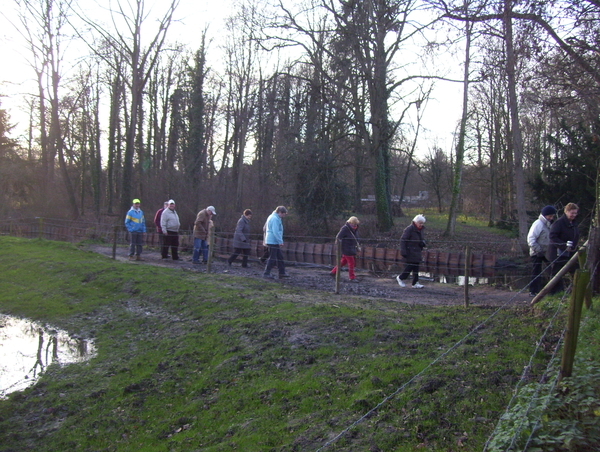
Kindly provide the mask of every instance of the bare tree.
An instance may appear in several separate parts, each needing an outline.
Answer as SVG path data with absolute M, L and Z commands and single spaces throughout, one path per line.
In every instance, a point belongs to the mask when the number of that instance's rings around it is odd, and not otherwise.
M 420 165 L 421 169 L 420 174 L 424 182 L 432 189 L 435 194 L 439 214 L 443 212 L 444 201 L 450 187 L 451 175 L 451 167 L 447 156 L 438 146 L 434 146 L 425 157 Z
M 46 174 L 47 188 L 51 186 L 54 180 L 54 168 L 56 156 L 58 161 L 69 202 L 69 209 L 73 218 L 80 216 L 75 193 L 65 159 L 64 150 L 64 140 L 60 118 L 60 106 L 59 89 L 61 85 L 61 66 L 63 58 L 63 45 L 68 38 L 65 34 L 65 29 L 71 9 L 71 0 L 20 0 L 18 4 L 23 8 L 20 17 L 23 27 L 19 29 L 27 41 L 32 53 L 32 65 L 38 77 L 40 112 L 40 122 L 42 129 L 42 156 Z M 50 100 L 50 114 L 49 131 L 46 133 L 47 115 L 46 99 Z
M 244 163 L 246 155 L 246 148 L 256 106 L 256 95 L 258 78 L 259 54 L 259 48 L 257 39 L 259 19 L 258 11 L 260 7 L 259 2 L 244 2 L 239 4 L 237 13 L 228 19 L 227 24 L 228 34 L 225 46 L 226 66 L 226 75 L 228 90 L 228 105 L 226 119 L 228 132 L 226 137 L 225 150 L 226 155 L 231 155 L 232 180 L 235 185 L 235 200 L 232 207 L 237 211 L 242 210 L 244 196 Z M 222 169 L 221 175 L 225 174 Z
M 462 112 L 456 150 L 456 157 L 454 161 L 454 165 L 452 189 L 452 196 L 450 204 L 447 226 L 444 235 L 450 237 L 454 236 L 459 199 L 461 192 L 462 177 L 465 151 L 466 130 L 468 117 L 469 99 L 469 94 L 471 54 L 471 50 L 473 25 L 470 21 L 465 21 L 465 51 L 463 81 L 463 101 Z M 469 3 L 465 2 L 463 5 L 464 10 L 468 11 L 469 7 Z
M 390 159 L 392 146 L 400 121 L 392 119 L 390 109 L 392 98 L 408 80 L 414 80 L 417 76 L 395 79 L 392 75 L 397 68 L 395 62 L 405 44 L 426 27 L 408 19 L 418 7 L 417 3 L 409 0 L 373 0 L 342 2 L 331 0 L 322 0 L 302 6 L 301 11 L 293 11 L 280 2 L 279 42 L 283 45 L 299 45 L 307 53 L 310 63 L 321 72 L 320 77 L 329 84 L 343 86 L 347 115 L 344 119 L 353 124 L 355 140 L 352 146 L 356 150 L 361 149 L 365 158 L 357 155 L 358 171 L 373 173 L 372 185 L 375 195 L 378 227 L 382 232 L 392 228 L 390 181 Z M 362 177 L 355 177 L 355 205 L 360 196 L 356 190 L 362 185 Z M 322 63 L 332 65 L 333 71 Z M 327 59 L 318 58 L 323 54 Z
M 162 16 L 160 16 L 154 33 L 148 41 L 145 37 L 146 23 L 150 13 L 146 9 L 145 0 L 117 0 L 109 2 L 109 10 L 112 27 L 107 27 L 83 13 L 78 14 L 93 30 L 121 56 L 128 67 L 129 74 L 122 80 L 127 84 L 130 95 L 130 102 L 126 125 L 126 135 L 121 186 L 121 198 L 120 203 L 122 210 L 127 210 L 130 204 L 133 186 L 134 172 L 134 159 L 136 147 L 136 142 L 140 133 L 140 128 L 138 123 L 142 109 L 144 89 L 151 75 L 160 55 L 179 0 L 171 0 Z M 114 65 L 114 60 L 90 47 L 115 71 L 122 70 L 122 67 Z

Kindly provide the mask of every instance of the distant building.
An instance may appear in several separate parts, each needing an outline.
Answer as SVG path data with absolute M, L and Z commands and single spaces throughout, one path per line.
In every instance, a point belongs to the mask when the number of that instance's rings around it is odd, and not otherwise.
M 418 203 L 429 200 L 429 196 L 428 191 L 424 190 L 418 192 L 418 195 L 414 196 L 405 196 L 402 202 L 407 204 L 414 203 Z M 363 202 L 375 202 L 375 195 L 369 195 L 365 198 L 360 199 Z M 397 195 L 391 195 L 391 201 L 397 203 L 400 201 L 400 197 Z

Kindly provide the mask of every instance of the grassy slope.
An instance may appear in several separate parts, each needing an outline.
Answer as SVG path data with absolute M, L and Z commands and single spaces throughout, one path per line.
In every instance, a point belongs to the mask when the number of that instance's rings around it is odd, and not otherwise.
M 114 262 L 63 243 L 0 238 L 0 312 L 48 322 L 71 332 L 94 337 L 99 353 L 90 363 L 51 367 L 36 386 L 0 402 L 0 451 L 115 451 L 216 451 L 315 450 L 403 385 L 403 390 L 325 450 L 426 450 L 481 450 L 504 408 L 546 322 L 544 311 L 504 310 L 412 382 L 412 378 L 494 312 L 488 309 L 414 307 L 388 301 L 343 298 L 327 293 L 312 293 L 265 282 L 222 275 L 206 275 L 141 265 Z M 543 369 L 547 355 L 541 353 L 535 360 L 534 371 Z

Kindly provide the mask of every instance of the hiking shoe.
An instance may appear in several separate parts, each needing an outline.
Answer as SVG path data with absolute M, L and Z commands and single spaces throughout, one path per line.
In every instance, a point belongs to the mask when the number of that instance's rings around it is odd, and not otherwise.
M 145 259 L 141 258 L 141 256 L 137 255 L 135 260 L 138 261 L 142 261 Z
M 127 256 L 129 257 L 129 260 L 133 260 L 136 258 L 134 257 L 136 256 L 132 255 Z
M 406 285 L 400 278 L 400 276 L 399 274 L 396 278 L 397 282 L 398 282 L 399 286 L 403 288 L 407 286 Z
M 267 273 L 263 274 L 263 278 L 268 279 L 274 279 L 274 276 L 270 274 L 265 274 Z
M 282 278 L 286 278 L 290 277 L 290 275 L 286 273 L 282 274 L 280 274 L 277 276 L 281 279 Z
M 424 286 L 418 283 L 416 283 L 412 285 L 413 288 L 418 289 L 424 288 Z
M 535 292 L 530 292 L 529 295 L 530 297 L 534 297 L 538 294 Z

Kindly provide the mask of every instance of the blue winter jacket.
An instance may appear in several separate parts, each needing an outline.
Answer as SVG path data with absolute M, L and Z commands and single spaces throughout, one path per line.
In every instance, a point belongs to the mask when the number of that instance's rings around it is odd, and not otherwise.
M 273 212 L 267 219 L 265 241 L 266 245 L 279 245 L 283 244 L 283 225 L 281 219 L 277 213 Z
M 146 227 L 144 215 L 142 210 L 140 209 L 137 210 L 132 207 L 128 212 L 125 219 L 125 226 L 129 232 L 146 232 Z

